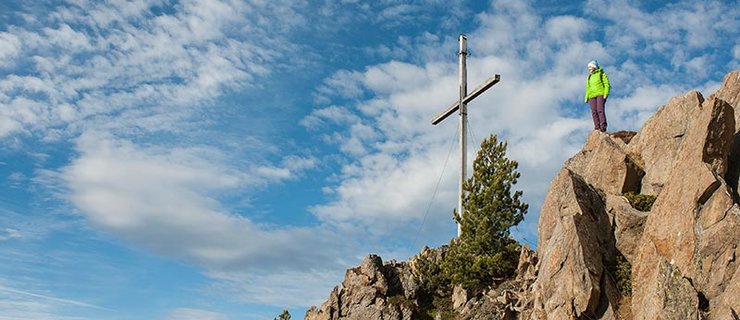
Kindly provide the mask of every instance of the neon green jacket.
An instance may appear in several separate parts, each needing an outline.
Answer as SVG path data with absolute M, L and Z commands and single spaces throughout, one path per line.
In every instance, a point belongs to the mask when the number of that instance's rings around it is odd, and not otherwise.
M 600 66 L 599 68 L 590 73 L 586 81 L 586 87 L 584 101 L 585 102 L 594 97 L 601 96 L 609 96 L 610 86 L 608 78 L 606 74 Z

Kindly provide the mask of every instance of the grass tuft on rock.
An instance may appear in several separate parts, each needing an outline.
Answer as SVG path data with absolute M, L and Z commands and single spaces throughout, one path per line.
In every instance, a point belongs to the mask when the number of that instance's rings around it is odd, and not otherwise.
M 632 207 L 640 211 L 646 212 L 650 211 L 654 202 L 655 202 L 656 196 L 650 195 L 641 194 L 637 194 L 633 192 L 629 192 L 624 194 L 624 195 L 628 200 Z

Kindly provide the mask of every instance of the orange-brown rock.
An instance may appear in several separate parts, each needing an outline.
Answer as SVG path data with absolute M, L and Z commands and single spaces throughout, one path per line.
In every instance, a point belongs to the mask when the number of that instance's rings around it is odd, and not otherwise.
M 612 195 L 606 195 L 606 207 L 615 241 L 614 245 L 619 252 L 632 264 L 636 255 L 636 248 L 640 241 L 648 214 L 640 211 L 632 207 L 629 202 L 624 196 Z
M 681 96 L 672 98 L 667 104 L 659 108 L 655 115 L 650 118 L 631 141 L 627 149 L 629 153 L 635 155 L 646 174 L 641 182 L 641 193 L 651 195 L 659 194 L 668 177 L 692 119 L 691 115 L 701 104 L 704 100 L 700 93 L 693 91 Z
M 604 191 L 616 194 L 621 194 L 627 191 L 636 191 L 639 187 L 639 181 L 643 174 L 642 170 L 626 152 L 626 144 L 620 139 L 599 131 L 591 131 L 582 150 L 565 162 L 565 167 L 588 180 L 587 182 Z
M 540 260 L 538 277 L 533 286 L 534 298 L 534 308 L 531 319 L 563 319 L 594 318 L 605 319 L 614 318 L 615 297 L 611 297 L 606 293 L 612 291 L 609 286 L 613 287 L 612 281 L 606 276 L 603 257 L 607 256 L 612 233 L 603 197 L 594 188 L 571 170 L 563 168 L 553 182 L 542 210 L 539 228 L 540 238 L 537 252 Z
M 740 194 L 738 194 L 738 186 L 740 183 L 740 125 L 736 125 L 740 123 L 740 71 L 735 71 L 728 74 L 725 78 L 723 84 L 715 94 L 717 98 L 728 103 L 734 108 L 736 128 L 731 153 L 729 158 L 728 171 L 725 179 L 730 187 L 734 191 L 732 194 L 736 200 L 740 199 Z
M 307 311 L 304 320 L 352 320 L 356 319 L 379 320 L 411 320 L 414 312 L 403 303 L 395 303 L 390 299 L 395 296 L 401 299 L 413 299 L 416 292 L 417 287 L 410 269 L 407 263 L 400 263 L 390 262 L 384 264 L 378 255 L 370 255 L 365 258 L 360 266 L 346 271 L 344 281 L 331 292 L 328 300 L 319 308 L 313 307 Z
M 735 128 L 735 111 L 728 103 L 713 96 L 692 112 L 692 121 L 677 155 L 666 184 L 656 201 L 646 224 L 633 272 L 634 291 L 632 302 L 634 315 L 638 319 L 668 318 L 665 314 L 673 307 L 656 303 L 656 286 L 660 284 L 661 274 L 654 271 L 666 263 L 676 268 L 672 272 L 689 281 L 694 292 L 690 295 L 701 297 L 702 304 L 694 306 L 696 312 L 721 308 L 717 298 L 725 291 L 719 286 L 712 284 L 712 278 L 719 277 L 723 279 L 731 277 L 735 270 L 722 265 L 714 265 L 729 249 L 726 244 L 736 244 L 740 238 L 740 232 L 724 234 L 712 241 L 716 243 L 719 239 L 719 248 L 712 250 L 701 250 L 713 236 L 712 227 L 733 229 L 736 224 L 737 216 L 733 217 L 726 214 L 734 205 L 730 189 L 724 181 L 728 168 L 730 154 Z
M 726 102 L 735 108 L 735 122 L 740 124 L 740 112 L 737 108 L 740 104 L 740 70 L 734 71 L 725 76 L 722 86 L 718 90 L 714 95 L 717 98 L 722 100 Z M 735 132 L 740 131 L 739 127 Z
M 699 92 L 691 92 L 672 99 L 655 114 L 632 139 L 617 138 L 597 131 L 589 135 L 582 151 L 569 159 L 554 180 L 544 202 L 538 226 L 538 274 L 531 293 L 532 309 L 523 313 L 524 319 L 611 319 L 618 305 L 613 293 L 614 284 L 604 280 L 604 268 L 618 251 L 632 264 L 632 286 L 631 315 L 636 319 L 735 319 L 740 312 L 740 265 L 737 261 L 740 253 L 740 210 L 738 188 L 740 165 L 740 127 L 735 120 L 739 118 L 740 70 L 728 75 L 719 91 L 705 100 Z M 649 213 L 634 210 L 621 194 L 627 191 L 658 196 Z

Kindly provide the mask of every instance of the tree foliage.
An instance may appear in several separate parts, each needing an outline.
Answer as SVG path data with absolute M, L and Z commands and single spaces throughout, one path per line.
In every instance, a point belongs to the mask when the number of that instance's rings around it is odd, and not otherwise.
M 608 263 L 607 266 L 608 271 L 612 274 L 616 282 L 617 288 L 623 296 L 631 296 L 632 291 L 631 272 L 631 265 L 627 259 L 620 253 L 618 253 L 614 262 L 612 263 Z
M 277 317 L 279 318 L 275 318 L 275 320 L 289 320 L 292 318 L 288 310 L 283 310 L 281 314 Z
M 453 284 L 459 284 L 468 289 L 481 289 L 492 284 L 497 280 L 512 276 L 517 266 L 519 250 L 519 243 L 511 237 L 509 229 L 521 222 L 529 206 L 521 200 L 522 191 L 511 192 L 520 175 L 517 171 L 518 163 L 506 158 L 507 143 L 498 141 L 496 135 L 492 135 L 484 141 L 473 164 L 473 174 L 463 185 L 464 192 L 463 207 L 464 213 L 461 217 L 456 211 L 455 218 L 461 226 L 462 235 L 451 242 L 450 249 L 445 256 L 442 267 L 443 271 Z
M 442 265 L 447 247 L 445 246 L 435 249 L 431 249 L 425 246 L 425 247 L 417 256 L 414 260 L 417 273 L 417 280 L 421 289 L 425 292 L 432 295 L 446 295 L 451 288 L 449 288 L 450 281 L 446 276 L 442 269 Z
M 652 206 L 656 199 L 656 196 L 653 195 L 637 194 L 633 192 L 629 192 L 624 194 L 624 195 L 628 200 L 632 207 L 640 211 L 647 212 L 651 210 Z

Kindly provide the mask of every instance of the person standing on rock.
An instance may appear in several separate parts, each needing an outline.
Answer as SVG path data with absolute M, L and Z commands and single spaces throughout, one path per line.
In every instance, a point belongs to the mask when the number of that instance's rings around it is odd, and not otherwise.
M 588 63 L 587 67 L 589 72 L 586 82 L 586 90 L 584 102 L 589 104 L 591 109 L 594 126 L 594 130 L 606 132 L 607 126 L 605 111 L 605 104 L 609 94 L 610 88 L 608 77 L 596 60 L 593 60 Z

